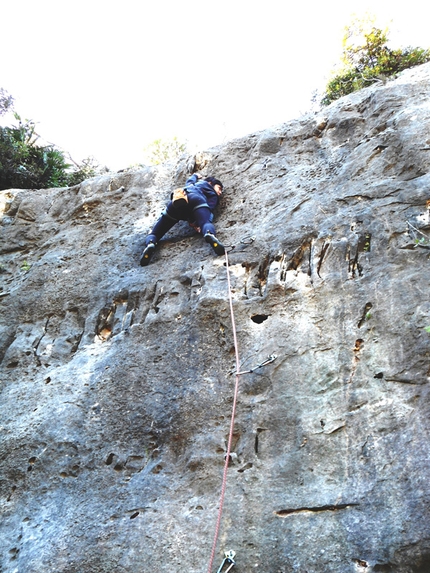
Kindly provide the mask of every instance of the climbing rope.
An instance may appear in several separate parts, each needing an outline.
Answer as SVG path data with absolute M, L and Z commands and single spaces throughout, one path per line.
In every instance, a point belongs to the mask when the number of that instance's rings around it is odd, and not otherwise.
M 220 528 L 227 481 L 227 474 L 230 457 L 234 428 L 235 417 L 239 384 L 239 377 L 244 374 L 251 373 L 258 369 L 275 361 L 277 357 L 275 354 L 271 354 L 265 360 L 249 370 L 240 372 L 240 363 L 235 321 L 234 315 L 229 266 L 228 253 L 226 249 L 225 252 L 228 293 L 235 354 L 236 371 L 235 372 L 235 383 L 232 410 L 229 435 L 228 440 L 224 466 L 222 483 L 217 520 L 216 522 L 215 531 L 208 569 L 208 573 L 211 573 L 213 565 Z M 229 551 L 224 553 L 225 557 L 217 573 L 221 573 L 225 565 L 229 565 L 227 569 L 224 573 L 228 573 L 235 563 L 234 559 L 235 551 Z M 253 242 L 254 237 L 248 237 L 243 240 L 245 245 Z
M 225 459 L 218 513 L 216 524 L 214 537 L 208 570 L 208 573 L 211 573 L 218 539 L 222 514 L 226 487 L 227 477 L 234 427 L 235 415 L 237 400 L 239 383 L 240 369 L 240 364 L 236 330 L 233 308 L 233 304 L 231 290 L 229 264 L 227 250 L 225 253 L 227 277 L 228 290 L 231 319 L 236 362 L 236 370 L 234 394 L 231 418 L 230 428 L 226 454 Z

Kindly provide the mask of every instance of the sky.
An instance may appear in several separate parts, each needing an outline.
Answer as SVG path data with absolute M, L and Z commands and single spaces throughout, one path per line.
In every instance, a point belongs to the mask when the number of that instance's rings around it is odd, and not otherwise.
M 1 7 L 0 62 L 0 85 L 15 98 L 15 109 L 23 118 L 37 121 L 37 131 L 44 139 L 70 153 L 76 162 L 90 156 L 114 171 L 144 162 L 144 150 L 154 139 L 175 137 L 188 142 L 190 149 L 199 150 L 296 118 L 310 110 L 313 92 L 324 88 L 334 67 L 340 60 L 344 29 L 353 16 L 375 15 L 378 27 L 389 26 L 392 47 L 420 46 L 430 48 L 430 3 L 415 0 L 399 3 L 386 0 L 300 0 L 151 0 L 12 0 Z M 12 118 L 3 118 L 2 124 L 13 124 Z

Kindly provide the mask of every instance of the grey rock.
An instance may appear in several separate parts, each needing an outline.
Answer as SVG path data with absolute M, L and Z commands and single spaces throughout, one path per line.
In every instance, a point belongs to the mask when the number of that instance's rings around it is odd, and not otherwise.
M 430 189 L 430 68 L 429 64 L 402 73 L 399 78 L 345 97 L 324 110 L 180 160 L 177 164 L 100 176 L 68 189 L 2 191 L 0 203 L 4 212 L 0 246 L 1 473 L 0 572 L 87 573 L 207 570 L 215 527 L 232 405 L 235 358 L 224 257 L 214 257 L 209 246 L 184 223 L 178 224 L 160 244 L 149 267 L 138 266 L 145 235 L 158 216 L 173 189 L 193 169 L 220 177 L 226 187 L 216 221 L 218 237 L 233 248 L 228 253 L 232 295 L 241 366 L 239 394 L 224 508 L 214 570 L 221 564 L 224 550 L 236 550 L 236 570 L 275 573 L 424 573 L 430 570 L 429 463 L 429 406 L 430 304 L 429 297 Z M 258 368 L 273 353 L 277 360 Z

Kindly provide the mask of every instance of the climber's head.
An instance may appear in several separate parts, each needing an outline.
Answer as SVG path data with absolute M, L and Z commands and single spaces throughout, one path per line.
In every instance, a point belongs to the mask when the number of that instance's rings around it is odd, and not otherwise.
M 219 197 L 222 193 L 223 189 L 223 185 L 220 180 L 216 179 L 215 177 L 209 176 L 204 179 L 213 187 L 214 190 L 217 194 Z

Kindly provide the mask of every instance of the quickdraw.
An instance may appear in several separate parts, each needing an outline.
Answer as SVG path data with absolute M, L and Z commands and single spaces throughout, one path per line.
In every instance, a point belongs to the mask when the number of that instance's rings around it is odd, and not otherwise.
M 234 559 L 236 554 L 234 551 L 230 550 L 231 551 L 226 551 L 224 554 L 224 559 L 219 568 L 216 573 L 228 573 L 232 568 L 235 564 L 235 563 Z M 224 567 L 227 566 L 226 570 Z
M 256 237 L 254 236 L 247 236 L 240 240 L 240 244 L 245 245 L 250 245 L 254 242 Z M 236 245 L 224 245 L 226 249 L 226 253 L 232 252 L 236 247 Z
M 251 244 L 255 241 L 256 237 L 254 236 L 247 236 L 240 240 L 241 245 L 242 244 L 246 244 L 245 245 Z
M 415 248 L 420 247 L 427 249 L 430 249 L 430 237 L 415 227 L 408 221 L 407 222 L 407 223 L 414 232 L 415 245 L 414 246 Z M 421 235 L 421 239 L 417 239 L 417 233 Z
M 260 363 L 256 366 L 250 369 L 245 371 L 241 371 L 236 373 L 237 375 L 241 375 L 249 373 L 253 373 L 256 370 L 269 364 L 274 362 L 276 360 L 277 356 L 276 354 L 272 354 L 267 357 L 267 359 Z M 234 370 L 230 372 L 230 375 L 236 372 Z

